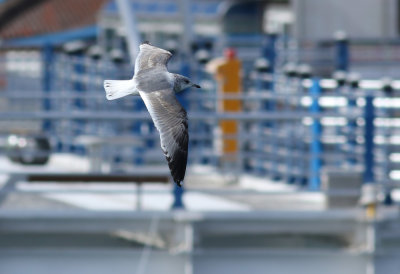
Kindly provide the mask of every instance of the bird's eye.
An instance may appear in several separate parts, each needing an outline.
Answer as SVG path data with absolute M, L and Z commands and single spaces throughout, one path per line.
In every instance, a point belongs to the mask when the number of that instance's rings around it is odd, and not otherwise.
M 183 81 L 187 84 L 190 82 L 187 80 Z

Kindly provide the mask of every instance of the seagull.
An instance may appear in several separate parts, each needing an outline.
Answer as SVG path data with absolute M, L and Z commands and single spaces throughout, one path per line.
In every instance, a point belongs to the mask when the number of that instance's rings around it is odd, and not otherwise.
M 105 80 L 104 85 L 107 100 L 114 100 L 129 95 L 133 95 L 140 96 L 144 102 L 156 127 L 160 134 L 161 147 L 166 158 L 174 182 L 180 187 L 185 175 L 187 162 L 188 148 L 188 123 L 187 114 L 185 110 L 177 100 L 175 94 L 187 88 L 192 87 L 200 88 L 200 86 L 191 82 L 187 77 L 181 75 L 168 72 L 167 68 L 167 64 L 172 55 L 169 51 L 153 46 L 147 41 L 140 45 L 140 50 L 135 62 L 134 75 L 131 80 Z

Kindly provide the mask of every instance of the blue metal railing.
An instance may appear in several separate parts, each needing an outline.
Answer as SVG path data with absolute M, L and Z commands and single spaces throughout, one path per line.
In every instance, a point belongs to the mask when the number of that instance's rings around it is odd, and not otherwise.
M 393 121 L 395 113 L 383 110 L 376 103 L 376 98 L 388 98 L 382 87 L 369 88 L 362 85 L 352 86 L 347 82 L 338 88 L 338 81 L 322 79 L 306 80 L 298 75 L 287 75 L 281 71 L 273 44 L 278 43 L 270 37 L 263 55 L 272 65 L 269 69 L 249 75 L 249 85 L 239 97 L 243 100 L 244 112 L 233 114 L 218 114 L 215 107 L 222 98 L 216 95 L 214 86 L 207 89 L 185 92 L 182 96 L 190 117 L 190 147 L 189 164 L 211 164 L 217 166 L 223 156 L 216 148 L 218 141 L 228 138 L 240 138 L 240 171 L 306 186 L 314 190 L 319 189 L 322 169 L 331 166 L 363 167 L 365 182 L 380 182 L 393 181 L 389 173 L 396 168 L 390 161 L 386 147 L 395 145 L 386 142 L 377 144 L 377 137 L 381 136 L 382 126 L 376 122 L 383 118 Z M 116 143 L 104 144 L 103 159 L 111 159 L 111 164 L 117 171 L 122 163 L 137 165 L 164 161 L 158 145 L 159 137 L 140 98 L 125 98 L 115 102 L 105 100 L 102 84 L 103 79 L 129 79 L 133 69 L 126 63 L 116 63 L 109 60 L 95 60 L 85 56 L 71 56 L 45 49 L 36 62 L 44 62 L 42 74 L 28 78 L 22 60 L 9 59 L 4 61 L 7 84 L 0 95 L 0 101 L 13 102 L 0 112 L 0 120 L 28 120 L 41 124 L 41 130 L 57 144 L 57 151 L 68 151 L 79 135 L 93 135 L 107 138 L 130 136 L 137 143 L 122 145 L 130 149 L 111 149 Z M 243 130 L 236 136 L 216 136 L 213 132 L 217 127 L 220 119 L 233 118 L 239 121 Z M 212 78 L 203 71 L 201 65 L 192 66 L 191 77 L 206 82 L 212 82 Z M 170 63 L 171 70 L 180 70 L 180 63 Z M 376 160 L 377 151 L 387 155 L 382 159 Z M 338 99 L 343 100 L 345 104 L 329 103 Z M 396 100 L 395 90 L 389 99 Z M 389 125 L 390 130 L 396 131 L 396 126 Z M 392 131 L 386 129 L 385 134 L 389 136 Z M 5 134 L 8 128 L 2 128 Z M 31 107 L 27 112 L 26 105 Z
M 321 141 L 322 131 L 321 121 L 317 119 L 313 119 L 311 127 L 311 140 L 310 151 L 311 155 L 310 162 L 310 169 L 309 188 L 313 190 L 319 190 L 321 181 L 320 177 L 321 163 L 322 162 L 320 156 L 322 153 L 322 145 Z M 318 101 L 321 94 L 321 87 L 318 79 L 313 79 L 312 85 L 310 89 L 310 94 L 312 98 L 312 102 L 310 108 L 310 113 L 317 114 L 321 113 L 321 108 Z

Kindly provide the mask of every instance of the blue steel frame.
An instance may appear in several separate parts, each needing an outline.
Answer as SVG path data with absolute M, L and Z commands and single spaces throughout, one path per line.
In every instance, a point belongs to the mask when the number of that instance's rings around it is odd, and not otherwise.
M 335 66 L 336 70 L 347 71 L 348 71 L 349 67 L 349 44 L 348 39 L 344 38 L 345 39 L 337 39 L 336 42 L 336 53 Z
M 270 69 L 270 73 L 273 73 L 275 68 L 276 67 L 274 67 L 277 54 L 276 53 L 276 43 L 278 36 L 275 34 L 268 34 L 265 39 L 264 48 L 263 46 L 262 54 L 264 58 L 265 58 L 269 61 Z
M 357 145 L 356 136 L 352 133 L 357 130 L 357 124 L 356 119 L 348 119 L 348 123 L 347 126 L 349 130 L 349 134 L 347 134 L 347 143 L 349 147 L 349 152 L 348 150 L 346 159 L 348 163 L 353 165 L 357 163 L 357 158 L 350 154 L 351 149 L 355 149 Z M 348 98 L 348 107 L 350 110 L 356 108 L 357 106 L 357 100 L 354 98 Z M 351 92 L 355 91 L 358 88 L 351 88 L 350 91 Z
M 83 53 L 77 53 L 72 55 L 76 58 L 76 62 L 73 66 L 73 71 L 78 75 L 84 75 L 86 71 L 84 61 L 84 57 Z M 84 93 L 84 92 L 86 88 L 85 84 L 82 81 L 82 79 L 77 79 L 73 84 L 73 88 L 76 92 L 76 93 L 80 94 Z M 77 110 L 81 110 L 85 108 L 85 103 L 83 99 L 75 99 L 74 101 L 74 105 Z M 78 153 L 84 154 L 85 150 L 84 146 L 72 145 L 71 144 L 70 149 L 71 151 L 75 151 Z M 80 134 L 80 128 L 84 127 L 86 123 L 82 120 L 76 120 L 76 124 L 80 126 L 76 128 L 75 129 L 76 133 L 74 134 Z
M 50 93 L 52 88 L 52 63 L 54 55 L 53 54 L 53 49 L 52 45 L 48 44 L 47 44 L 43 47 L 42 52 L 43 69 L 42 82 L 42 88 L 44 93 Z M 44 132 L 48 132 L 52 130 L 52 125 L 50 120 L 44 120 L 42 126 L 43 133 Z M 45 98 L 44 100 L 43 98 L 43 107 L 44 111 L 50 111 L 51 109 L 51 103 L 49 98 Z
M 277 34 L 269 34 L 265 37 L 264 46 L 262 52 L 262 56 L 267 59 L 269 63 L 268 72 L 273 78 L 274 76 L 276 56 L 276 48 Z M 269 171 L 270 177 L 274 180 L 279 180 L 280 176 L 277 171 L 278 167 L 276 162 L 274 158 L 271 164 Z M 272 81 L 264 82 L 259 80 L 258 87 L 259 88 L 268 90 L 268 92 L 274 92 L 274 79 L 270 80 Z M 269 136 L 269 141 L 271 145 L 271 155 L 276 156 L 277 154 L 276 148 L 277 138 Z M 269 111 L 273 111 L 275 108 L 275 102 L 267 100 L 263 102 L 263 109 Z M 262 127 L 266 126 L 268 128 L 272 131 L 275 126 L 276 128 L 274 121 L 268 121 L 264 123 L 263 122 Z
M 310 156 L 310 167 L 309 186 L 310 190 L 319 190 L 320 186 L 320 172 L 322 164 L 321 157 L 322 150 L 321 136 L 322 132 L 322 128 L 320 120 L 314 119 L 311 126 L 311 133 Z M 319 103 L 319 98 L 322 91 L 318 78 L 314 78 L 312 81 L 312 85 L 310 89 L 310 94 L 312 99 L 312 103 L 310 107 L 310 114 L 317 114 L 321 113 L 321 109 Z
M 375 183 L 374 168 L 374 163 L 375 165 L 374 156 L 374 135 L 375 127 L 374 123 L 375 115 L 375 111 L 373 103 L 374 98 L 371 94 L 365 97 L 365 101 L 364 120 L 365 120 L 364 137 L 365 141 L 364 142 L 365 147 L 364 156 L 364 183 Z

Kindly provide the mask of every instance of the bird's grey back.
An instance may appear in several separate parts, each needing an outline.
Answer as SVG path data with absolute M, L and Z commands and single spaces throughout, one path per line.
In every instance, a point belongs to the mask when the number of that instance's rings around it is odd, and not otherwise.
M 169 77 L 169 73 L 166 69 L 160 68 L 150 68 L 152 69 L 142 70 L 137 73 L 134 78 L 138 90 L 145 92 L 151 92 L 160 90 L 173 89 L 173 85 L 170 82 Z

